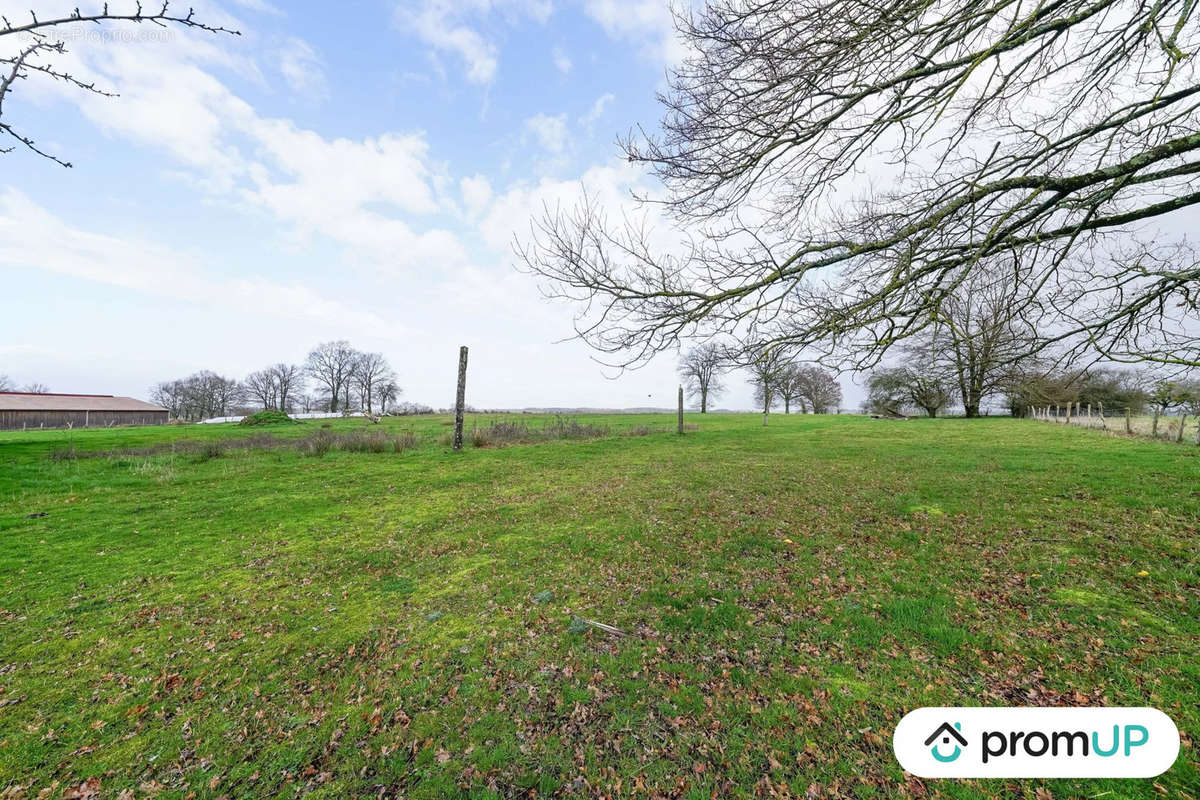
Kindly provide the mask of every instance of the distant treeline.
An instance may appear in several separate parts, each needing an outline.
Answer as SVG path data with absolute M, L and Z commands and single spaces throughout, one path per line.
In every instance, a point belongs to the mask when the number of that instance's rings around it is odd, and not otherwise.
M 365 411 L 370 414 L 433 414 L 433 409 L 423 404 L 398 401 L 402 392 L 393 369 L 382 354 L 357 350 L 344 340 L 321 343 L 311 350 L 303 364 L 276 363 L 251 373 L 240 380 L 204 370 L 183 378 L 157 384 L 150 389 L 151 400 L 169 409 L 171 418 L 189 421 L 235 415 L 260 409 L 277 410 L 294 413 Z

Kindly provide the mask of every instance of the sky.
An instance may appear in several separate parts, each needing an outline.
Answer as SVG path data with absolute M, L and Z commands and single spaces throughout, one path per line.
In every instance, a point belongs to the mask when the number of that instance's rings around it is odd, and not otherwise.
M 40 381 L 55 391 L 146 396 L 153 384 L 207 368 L 236 378 L 277 361 L 300 362 L 317 342 L 344 338 L 360 349 L 383 352 L 395 369 L 406 400 L 442 407 L 452 404 L 459 344 L 470 347 L 468 402 L 482 408 L 542 406 L 671 407 L 678 382 L 673 353 L 624 374 L 604 366 L 573 334 L 574 307 L 545 299 L 534 277 L 518 271 L 512 245 L 543 207 L 574 202 L 583 187 L 616 207 L 648 179 L 620 157 L 616 136 L 660 117 L 654 96 L 680 51 L 666 3 L 653 0 L 371 0 L 338 4 L 228 0 L 195 4 L 197 19 L 241 31 L 234 36 L 130 25 L 83 29 L 66 37 L 69 52 L 55 63 L 119 97 L 101 97 L 51 81 L 24 81 L 4 103 L 3 117 L 74 168 L 19 150 L 0 156 L 0 256 L 5 298 L 0 324 L 0 370 L 20 385 Z M 753 395 L 739 374 L 717 406 L 749 409 Z M 29 4 L 0 2 L 1 13 L 14 22 L 27 17 Z M 59 9 L 55 3 L 37 4 L 42 19 Z

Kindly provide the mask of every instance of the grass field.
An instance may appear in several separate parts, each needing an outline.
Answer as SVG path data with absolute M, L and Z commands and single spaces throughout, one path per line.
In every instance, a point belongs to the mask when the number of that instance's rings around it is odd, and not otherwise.
M 445 418 L 385 419 L 389 432 L 412 432 L 419 445 L 400 453 L 163 447 L 168 442 L 230 440 L 259 432 L 230 425 L 0 434 L 0 797 L 507 797 L 512 796 L 731 797 L 1198 797 L 1200 789 L 1195 743 L 1200 733 L 1200 449 L 1010 419 L 874 421 L 860 417 L 781 416 L 689 415 L 689 434 L 618 435 L 616 429 L 670 425 L 668 417 L 586 419 L 615 429 L 605 438 L 447 452 Z M 1174 769 L 1152 781 L 921 781 L 904 775 L 891 754 L 890 733 L 901 715 L 919 705 L 1153 705 L 1173 716 L 1184 744 Z M 571 622 L 573 615 L 612 624 L 632 634 L 618 638 Z M 310 437 L 317 423 L 273 428 L 275 436 Z M 348 432 L 370 423 L 339 419 L 331 432 Z

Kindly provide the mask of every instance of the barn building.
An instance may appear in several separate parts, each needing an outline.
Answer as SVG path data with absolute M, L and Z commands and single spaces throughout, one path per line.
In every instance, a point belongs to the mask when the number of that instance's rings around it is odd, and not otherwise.
M 166 408 L 131 398 L 108 395 L 95 395 L 44 393 L 0 392 L 0 430 L 43 428 L 62 428 L 105 427 L 121 425 L 155 425 L 168 423 L 168 412 Z

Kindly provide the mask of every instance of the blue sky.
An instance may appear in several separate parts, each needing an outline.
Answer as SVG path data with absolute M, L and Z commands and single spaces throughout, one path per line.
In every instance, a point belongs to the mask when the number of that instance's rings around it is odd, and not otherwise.
M 0 263 L 8 296 L 0 328 L 0 371 L 21 383 L 40 380 L 56 390 L 144 395 L 152 383 L 206 368 L 238 377 L 277 360 L 300 361 L 314 343 L 339 337 L 385 354 L 397 370 L 407 399 L 438 405 L 450 403 L 458 344 L 473 348 L 469 400 L 485 407 L 670 405 L 677 381 L 671 356 L 614 380 L 571 335 L 572 308 L 544 301 L 533 278 L 514 270 L 511 243 L 545 202 L 570 202 L 584 185 L 614 209 L 646 179 L 619 158 L 614 137 L 639 123 L 654 124 L 666 64 L 679 55 L 666 5 L 652 0 L 484 0 L 267 4 L 264 0 L 197 4 L 197 16 L 244 32 L 236 38 L 129 26 L 70 40 L 66 66 L 122 96 L 108 99 L 29 80 L 5 103 L 5 118 L 76 166 L 69 171 L 23 151 L 0 156 Z M 739 376 L 720 406 L 750 406 L 750 395 Z M 10 20 L 29 13 L 23 4 L 0 3 Z M 39 17 L 52 13 L 56 4 L 41 3 Z

